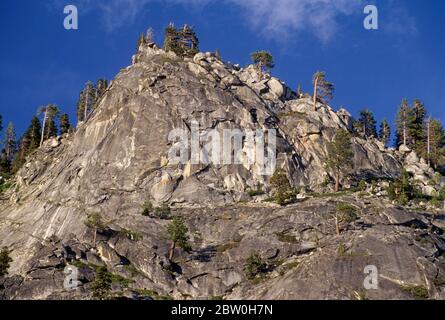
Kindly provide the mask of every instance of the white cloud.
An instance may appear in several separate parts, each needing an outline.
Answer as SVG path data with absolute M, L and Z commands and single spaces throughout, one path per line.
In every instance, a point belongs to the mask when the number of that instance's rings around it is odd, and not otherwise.
M 330 40 L 338 29 L 339 23 L 339 18 L 346 15 L 361 14 L 360 5 L 363 0 L 224 0 L 227 2 L 235 4 L 243 9 L 243 13 L 247 18 L 252 28 L 258 31 L 264 36 L 272 38 L 286 38 L 291 35 L 303 31 L 309 31 L 324 42 Z

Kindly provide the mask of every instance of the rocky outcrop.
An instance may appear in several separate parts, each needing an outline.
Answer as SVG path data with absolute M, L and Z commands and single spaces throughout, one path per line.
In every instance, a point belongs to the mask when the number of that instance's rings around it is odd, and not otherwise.
M 416 228 L 386 219 L 395 209 L 382 208 L 375 213 L 359 199 L 355 201 L 361 212 L 362 221 L 349 225 L 341 236 L 334 236 L 330 216 L 336 201 L 315 200 L 285 208 L 279 208 L 264 202 L 257 204 L 247 192 L 260 186 L 266 193 L 270 191 L 269 177 L 245 159 L 236 165 L 177 163 L 172 162 L 168 151 L 177 143 L 168 139 L 173 129 L 192 130 L 191 125 L 195 120 L 202 132 L 213 129 L 277 131 L 277 165 L 286 170 L 293 186 L 315 191 L 329 190 L 332 173 L 326 168 L 327 154 L 326 146 L 338 129 L 347 129 L 350 125 L 344 112 L 338 114 L 328 106 L 320 105 L 315 112 L 310 99 L 300 99 L 279 79 L 260 73 L 252 66 L 245 68 L 223 62 L 210 53 L 200 53 L 193 58 L 181 58 L 150 45 L 141 47 L 132 64 L 117 75 L 87 122 L 80 125 L 74 134 L 48 141 L 32 155 L 17 175 L 17 183 L 0 206 L 0 245 L 12 248 L 11 277 L 2 280 L 3 296 L 7 298 L 91 298 L 90 286 L 97 265 L 106 265 L 110 271 L 118 275 L 113 292 L 131 298 L 138 297 L 138 289 L 146 289 L 173 298 L 224 296 L 228 298 L 353 298 L 363 273 L 362 266 L 365 262 L 376 263 L 388 279 L 383 291 L 370 297 L 407 297 L 400 285 L 408 284 L 426 286 L 431 297 L 442 297 L 442 285 L 433 285 L 433 280 L 442 275 L 442 230 L 435 235 L 432 217 L 418 217 L 425 228 Z M 392 178 L 398 175 L 402 164 L 394 152 L 387 150 L 376 141 L 354 137 L 354 167 L 344 169 L 350 173 L 343 183 L 352 185 L 360 178 Z M 142 215 L 143 204 L 148 200 L 158 207 L 164 202 L 173 207 L 173 214 L 185 218 L 192 235 L 193 252 L 189 254 L 178 252 L 178 264 L 173 264 L 165 258 L 169 245 L 164 237 L 167 220 Z M 261 252 L 270 269 L 262 285 L 247 280 L 243 268 L 247 256 L 253 250 Z M 63 272 L 70 263 L 81 268 L 81 290 L 67 293 L 63 289 Z M 100 213 L 109 226 L 99 234 L 98 245 L 94 247 L 92 232 L 84 223 L 87 214 Z M 374 258 L 352 260 L 357 251 L 369 253 Z M 336 255 L 339 245 L 346 245 L 346 258 Z M 247 143 L 242 144 L 246 155 L 253 152 Z M 315 278 L 324 279 L 310 289 L 310 284 Z M 304 268 L 301 272 L 295 269 L 296 264 Z M 297 290 L 293 283 L 301 283 Z

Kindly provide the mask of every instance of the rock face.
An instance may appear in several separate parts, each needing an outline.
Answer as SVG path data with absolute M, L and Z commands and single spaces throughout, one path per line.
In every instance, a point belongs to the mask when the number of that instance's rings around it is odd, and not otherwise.
M 214 129 L 220 132 L 225 129 L 277 131 L 277 165 L 287 171 L 293 186 L 319 192 L 328 189 L 332 174 L 326 169 L 327 153 L 326 146 L 337 130 L 350 128 L 347 114 L 334 112 L 329 106 L 319 105 L 315 112 L 310 99 L 296 99 L 296 94 L 278 79 L 260 74 L 254 66 L 244 69 L 222 62 L 211 54 L 200 53 L 192 59 L 183 59 L 150 45 L 140 49 L 131 66 L 122 70 L 112 83 L 87 122 L 80 125 L 73 135 L 48 141 L 33 154 L 17 176 L 17 187 L 0 206 L 0 245 L 13 248 L 10 276 L 0 282 L 3 297 L 7 299 L 90 298 L 95 265 L 104 265 L 120 279 L 113 284 L 113 291 L 129 298 L 140 298 L 141 289 L 151 290 L 151 297 L 162 295 L 175 298 L 224 296 L 228 298 L 281 298 L 285 299 L 314 298 L 355 298 L 363 293 L 363 267 L 374 264 L 379 268 L 383 280 L 381 290 L 369 293 L 369 298 L 398 298 L 411 297 L 407 285 L 425 287 L 430 297 L 443 298 L 443 230 L 433 225 L 434 217 L 408 214 L 389 205 L 382 207 L 380 201 L 365 206 L 360 200 L 340 199 L 336 201 L 355 202 L 361 219 L 345 227 L 344 233 L 336 237 L 330 217 L 335 201 L 313 200 L 281 209 L 265 203 L 255 204 L 246 192 L 259 186 L 268 192 L 270 177 L 261 173 L 256 166 L 245 161 L 237 165 L 173 163 L 168 151 L 176 144 L 167 138 L 173 129 L 189 130 L 194 120 L 202 131 Z M 354 163 L 344 184 L 352 184 L 359 177 L 392 178 L 399 174 L 402 163 L 375 141 L 353 138 Z M 178 265 L 166 260 L 169 244 L 164 233 L 167 220 L 142 216 L 143 205 L 148 199 L 157 207 L 166 202 L 173 207 L 172 215 L 183 217 L 191 232 L 192 254 L 177 252 Z M 243 270 L 246 258 L 253 251 L 258 251 L 267 262 L 269 270 L 263 283 L 248 281 Z M 93 232 L 82 223 L 91 213 L 100 213 L 109 226 L 99 231 L 97 245 L 93 246 Z M 79 267 L 79 290 L 67 291 L 63 286 L 67 264 Z

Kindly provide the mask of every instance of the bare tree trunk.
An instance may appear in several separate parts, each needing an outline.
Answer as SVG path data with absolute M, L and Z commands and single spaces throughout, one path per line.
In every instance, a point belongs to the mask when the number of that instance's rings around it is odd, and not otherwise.
M 88 86 L 86 92 L 85 96 L 85 100 L 84 115 L 84 122 L 86 122 L 88 114 L 88 98 L 89 92 L 89 88 Z
M 314 105 L 314 111 L 318 110 L 317 109 L 317 104 L 316 106 L 317 101 L 317 97 L 318 83 L 319 79 L 318 76 L 315 80 L 314 89 L 314 95 L 313 99 Z
M 43 145 L 45 130 L 47 118 L 48 107 L 47 109 L 46 107 L 44 115 L 44 119 L 42 129 L 41 139 L 40 144 L 40 148 Z
M 97 232 L 97 228 L 94 228 L 94 233 L 93 244 L 95 248 L 96 246 Z
M 431 119 L 429 119 L 427 125 L 427 155 L 428 165 L 431 166 L 431 142 L 430 131 L 430 127 Z
M 335 214 L 335 218 L 334 216 L 336 231 L 337 235 L 339 236 L 341 232 L 340 231 L 339 221 L 338 216 L 339 215 Z
M 169 258 L 170 262 L 172 260 L 174 256 L 174 252 L 176 247 L 176 242 L 174 241 L 172 241 L 172 243 L 170 247 L 169 254 Z
M 404 114 L 403 119 L 404 117 L 403 124 L 404 145 L 407 146 L 407 115 L 406 110 L 404 110 Z

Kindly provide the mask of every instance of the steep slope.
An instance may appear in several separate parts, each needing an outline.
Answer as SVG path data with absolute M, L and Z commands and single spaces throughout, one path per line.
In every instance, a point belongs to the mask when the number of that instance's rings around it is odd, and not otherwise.
M 17 187 L 0 206 L 0 243 L 13 249 L 11 274 L 16 275 L 5 285 L 5 298 L 27 298 L 88 297 L 91 293 L 88 289 L 94 274 L 92 265 L 105 264 L 111 270 L 135 281 L 130 287 L 134 289 L 148 289 L 178 298 L 219 296 L 250 298 L 353 298 L 363 274 L 362 264 L 374 262 L 382 265 L 389 282 L 377 297 L 386 298 L 407 296 L 400 286 L 405 280 L 419 286 L 427 286 L 432 296 L 441 297 L 440 289 L 431 284 L 434 269 L 438 278 L 443 277 L 443 248 L 442 229 L 435 227 L 440 218 L 407 213 L 372 198 L 368 206 L 360 199 L 337 199 L 330 204 L 318 199 L 284 208 L 265 203 L 255 204 L 245 191 L 261 186 L 269 192 L 269 177 L 247 161 L 237 165 L 171 163 L 168 155 L 173 143 L 167 138 L 173 129 L 189 130 L 193 120 L 197 121 L 201 129 L 278 130 L 277 149 L 278 166 L 286 169 L 294 186 L 302 186 L 314 191 L 328 191 L 331 174 L 326 168 L 327 145 L 338 128 L 349 128 L 350 118 L 344 113 L 337 114 L 329 106 L 319 105 L 315 112 L 309 99 L 300 99 L 278 79 L 260 74 L 252 67 L 244 69 L 222 62 L 209 54 L 198 54 L 192 59 L 182 59 L 151 46 L 142 46 L 130 66 L 119 73 L 86 123 L 80 125 L 73 135 L 49 141 L 33 154 L 17 176 Z M 355 157 L 349 183 L 354 184 L 358 177 L 392 178 L 397 175 L 401 167 L 396 155 L 375 141 L 353 138 Z M 143 205 L 147 199 L 157 206 L 167 201 L 173 208 L 173 214 L 184 217 L 191 231 L 194 253 L 181 255 L 178 265 L 172 264 L 165 258 L 168 248 L 165 232 L 166 220 L 141 216 Z M 264 285 L 246 281 L 242 266 L 250 252 L 255 250 L 278 266 Z M 362 218 L 341 236 L 334 236 L 330 215 L 336 201 L 355 202 Z M 63 290 L 63 266 L 73 262 L 82 263 L 83 289 L 71 293 Z M 84 223 L 87 214 L 100 213 L 110 226 L 100 231 L 97 249 L 93 248 L 93 233 Z M 369 256 L 382 255 L 382 259 L 358 259 L 357 265 L 347 259 L 332 259 L 344 242 L 350 250 L 365 250 Z M 309 273 L 297 273 L 285 266 L 295 260 Z M 346 292 L 346 284 L 338 287 L 319 278 L 344 281 L 354 288 Z M 405 226 L 413 221 L 422 221 L 422 228 Z M 416 243 L 419 232 L 428 245 Z M 294 238 L 290 243 L 283 242 L 283 234 Z M 393 215 L 402 217 L 402 222 L 393 221 Z M 375 213 L 368 212 L 373 205 L 379 207 Z M 296 282 L 306 289 L 293 289 Z M 389 245 L 399 255 L 395 259 Z M 115 290 L 130 292 L 124 286 Z M 318 282 L 309 291 L 309 283 Z M 242 146 L 248 154 L 248 145 Z

